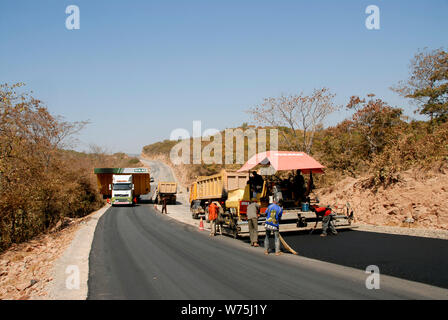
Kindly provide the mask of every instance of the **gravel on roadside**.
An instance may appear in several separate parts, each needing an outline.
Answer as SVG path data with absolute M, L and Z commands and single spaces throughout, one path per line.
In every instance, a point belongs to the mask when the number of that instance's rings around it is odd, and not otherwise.
M 58 261 L 72 245 L 80 230 L 84 230 L 86 225 L 91 224 L 90 220 L 103 208 L 85 217 L 77 219 L 69 219 L 70 222 L 64 227 L 49 233 L 41 235 L 30 241 L 23 243 L 14 245 L 0 255 L 0 300 L 33 300 L 50 299 L 55 298 L 50 295 L 51 289 L 58 280 L 55 277 L 54 266 L 57 265 Z M 61 279 L 60 281 L 65 281 L 65 279 Z M 90 253 L 90 245 L 88 250 Z

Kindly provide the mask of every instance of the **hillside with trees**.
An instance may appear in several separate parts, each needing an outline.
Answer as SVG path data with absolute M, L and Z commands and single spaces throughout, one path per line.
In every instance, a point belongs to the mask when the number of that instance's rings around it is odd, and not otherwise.
M 23 90 L 23 84 L 8 85 L 4 84 L 0 88 L 0 252 L 7 248 L 12 244 L 26 241 L 42 233 L 49 232 L 62 223 L 64 219 L 82 217 L 100 208 L 104 203 L 98 192 L 95 178 L 93 172 L 93 167 L 134 166 L 141 166 L 139 160 L 120 153 L 109 155 L 103 152 L 99 147 L 91 146 L 92 152 L 86 153 L 71 151 L 75 135 L 85 126 L 86 122 L 67 122 L 60 118 L 50 114 L 42 102 Z
M 415 112 L 428 119 L 426 120 L 409 119 L 405 116 L 402 108 L 390 106 L 387 102 L 371 93 L 365 97 L 352 96 L 344 107 L 335 105 L 334 100 L 335 95 L 327 88 L 317 89 L 309 95 L 302 93 L 265 99 L 261 105 L 249 108 L 247 112 L 254 124 L 279 129 L 279 150 L 306 151 L 327 167 L 326 174 L 315 179 L 316 185 L 327 196 L 323 198 L 329 201 L 351 201 L 349 193 L 359 192 L 362 197 L 371 196 L 374 202 L 381 203 L 382 199 L 377 197 L 387 189 L 399 194 L 402 189 L 413 183 L 427 183 L 430 179 L 440 178 L 440 199 L 448 200 L 448 189 L 446 172 L 448 161 L 448 53 L 442 49 L 419 51 L 410 63 L 409 78 L 399 83 L 391 89 L 406 98 L 415 105 Z M 238 165 L 183 165 L 175 169 L 185 178 L 181 180 L 188 184 L 197 176 L 215 173 L 224 167 L 231 169 L 238 168 Z M 148 157 L 163 159 L 169 164 L 169 151 L 178 141 L 166 141 L 143 147 L 142 154 Z M 349 110 L 352 115 L 335 126 L 324 128 L 322 123 L 333 112 L 342 108 Z M 379 211 L 373 206 L 361 210 L 385 213 L 401 211 L 401 216 L 393 220 L 396 225 L 403 216 L 410 216 L 417 205 L 407 202 L 396 205 L 413 208 L 405 209 Z M 337 197 L 334 192 L 345 187 L 347 182 L 347 178 L 355 189 Z M 448 213 L 442 210 L 432 210 L 444 220 Z M 439 228 L 441 219 L 437 218 L 428 225 Z M 420 197 L 431 197 L 431 188 L 427 187 L 428 193 L 420 192 Z M 209 143 L 203 141 L 203 147 Z M 223 154 L 226 147 L 223 143 Z M 448 228 L 447 222 L 443 228 Z

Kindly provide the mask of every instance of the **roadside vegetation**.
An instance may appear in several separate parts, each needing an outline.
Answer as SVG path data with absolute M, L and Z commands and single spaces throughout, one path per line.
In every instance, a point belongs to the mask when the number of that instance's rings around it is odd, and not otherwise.
M 317 178 L 317 185 L 331 185 L 346 177 L 364 177 L 363 187 L 374 191 L 381 187 L 387 188 L 400 181 L 400 173 L 410 169 L 417 169 L 444 172 L 448 163 L 448 53 L 442 49 L 419 51 L 410 64 L 409 79 L 401 82 L 391 89 L 416 104 L 415 112 L 428 119 L 424 121 L 409 119 L 403 115 L 403 109 L 391 106 L 373 93 L 365 97 L 352 96 L 345 106 L 337 106 L 333 101 L 335 96 L 328 88 L 317 89 L 309 95 L 299 94 L 265 99 L 263 103 L 247 110 L 252 122 L 264 128 L 275 128 L 279 130 L 279 150 L 304 151 L 312 155 L 328 168 L 325 175 Z M 183 165 L 177 169 L 184 177 L 183 182 L 187 184 L 197 176 L 216 173 L 223 168 L 235 169 L 240 166 L 210 165 Z M 178 141 L 166 140 L 144 147 L 142 153 L 149 157 L 159 157 L 169 163 L 169 152 Z M 327 128 L 322 127 L 324 120 L 333 112 L 342 108 L 351 111 L 351 116 L 335 126 Z M 246 123 L 239 128 L 248 129 Z M 223 141 L 223 155 L 225 148 L 225 141 Z M 203 147 L 209 143 L 203 141 Z
M 141 166 L 139 160 L 123 154 L 108 155 L 98 147 L 92 146 L 90 153 L 83 153 L 70 150 L 74 142 L 74 136 L 85 126 L 87 122 L 67 122 L 50 114 L 42 102 L 23 91 L 23 84 L 6 85 L 0 85 L 0 252 L 13 244 L 29 240 L 37 235 L 53 230 L 57 227 L 63 225 L 67 218 L 82 217 L 98 209 L 104 204 L 98 193 L 93 168 L 97 166 L 111 167 L 116 166 Z

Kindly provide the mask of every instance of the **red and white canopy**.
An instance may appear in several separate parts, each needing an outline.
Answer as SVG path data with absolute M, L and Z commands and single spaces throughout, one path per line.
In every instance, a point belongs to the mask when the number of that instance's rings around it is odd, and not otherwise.
M 267 152 L 259 153 L 250 158 L 244 166 L 237 171 L 242 172 L 250 170 L 259 164 L 266 165 L 270 165 L 277 171 L 297 170 L 301 170 L 305 174 L 312 172 L 313 173 L 323 173 L 324 166 L 322 165 L 313 158 L 307 154 L 302 152 L 278 151 L 269 151 Z

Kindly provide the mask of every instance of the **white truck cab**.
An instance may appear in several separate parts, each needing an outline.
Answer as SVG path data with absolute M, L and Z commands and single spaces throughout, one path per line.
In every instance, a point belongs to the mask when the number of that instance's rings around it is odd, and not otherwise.
M 133 195 L 134 186 L 132 178 L 132 175 L 113 175 L 112 180 L 112 184 L 108 188 L 112 191 L 111 202 L 112 206 L 117 205 L 132 205 L 134 196 Z

